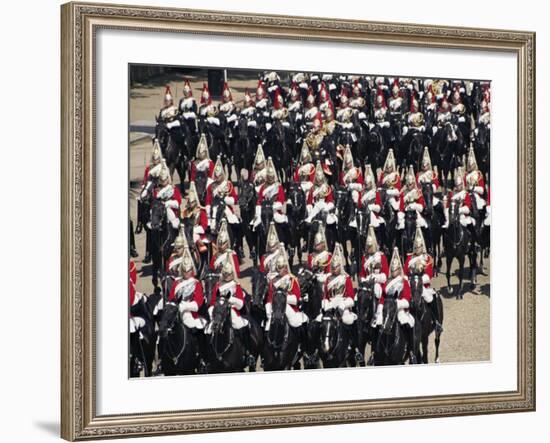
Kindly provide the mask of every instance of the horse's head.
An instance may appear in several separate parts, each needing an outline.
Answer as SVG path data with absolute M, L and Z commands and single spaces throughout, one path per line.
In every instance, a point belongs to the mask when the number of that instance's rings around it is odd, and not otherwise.
M 320 343 L 320 348 L 324 354 L 328 354 L 332 353 L 337 343 L 339 331 L 338 330 L 338 324 L 339 320 L 338 317 L 337 310 L 331 309 L 324 313 L 321 323 L 320 330 L 320 337 L 319 335 Z
M 312 271 L 301 265 L 296 274 L 297 280 L 302 294 L 307 294 L 311 292 L 313 286 L 314 278 L 315 277 Z
M 394 326 L 396 322 L 397 314 L 397 303 L 396 299 L 390 297 L 386 297 L 384 302 L 383 311 L 383 316 L 382 331 L 386 336 L 392 333 Z
M 151 208 L 151 229 L 154 231 L 159 231 L 163 230 L 165 224 L 166 218 L 166 209 L 163 201 L 157 199 L 152 202 Z
M 421 187 L 422 185 L 422 194 L 425 202 L 425 206 L 426 214 L 431 215 L 433 211 L 433 187 L 431 182 L 422 182 Z
M 416 231 L 417 219 L 418 215 L 416 211 L 406 211 L 405 216 L 405 233 L 408 239 L 412 239 L 414 236 Z
M 216 282 L 218 282 L 221 274 L 210 271 L 206 273 L 202 279 L 203 284 L 204 288 L 204 294 L 205 292 L 207 298 L 207 302 L 210 302 L 211 295 Z
M 179 314 L 179 310 L 177 305 L 171 302 L 166 304 L 161 312 L 161 315 L 159 321 L 159 335 L 165 339 L 169 334 L 172 334 L 175 326 L 180 317 Z
M 261 221 L 264 232 L 268 233 L 268 230 L 270 223 L 273 219 L 273 208 L 271 204 L 268 200 L 264 200 L 262 203 L 261 212 Z
M 286 299 L 286 292 L 281 289 L 277 289 L 273 295 L 272 304 L 272 308 L 271 325 L 268 334 L 268 340 L 271 346 L 276 349 L 280 349 L 284 346 L 287 329 L 286 314 L 285 314 L 287 302 Z
M 287 193 L 288 199 L 290 202 L 288 209 L 292 211 L 292 214 L 299 217 L 301 216 L 305 216 L 306 206 L 306 198 L 304 192 L 299 183 L 291 182 L 289 185 Z
M 286 318 L 285 312 L 287 303 L 286 298 L 286 291 L 280 288 L 274 291 L 272 302 L 272 324 L 283 322 Z
M 257 307 L 261 307 L 263 309 L 264 304 L 264 300 L 268 285 L 266 276 L 260 272 L 256 268 L 252 282 L 252 305 Z
M 212 313 L 212 334 L 214 335 L 224 331 L 224 329 L 231 324 L 231 305 L 226 297 L 218 295 Z
M 409 281 L 411 289 L 411 307 L 417 310 L 421 307 L 423 303 L 423 299 L 422 295 L 423 291 L 422 272 L 413 272 L 410 277 Z
M 375 283 L 373 279 L 369 279 L 360 283 L 357 292 L 357 308 L 358 316 L 360 320 L 367 321 L 374 313 L 374 304 L 376 300 L 374 293 L 374 283 Z
M 238 198 L 238 204 L 241 211 L 246 211 L 251 205 L 253 202 L 255 205 L 256 198 L 254 185 L 250 182 L 246 182 L 241 184 L 239 191 Z

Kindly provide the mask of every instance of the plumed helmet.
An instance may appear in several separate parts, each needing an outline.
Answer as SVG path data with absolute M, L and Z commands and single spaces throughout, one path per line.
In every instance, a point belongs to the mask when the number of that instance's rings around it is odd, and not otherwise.
M 316 167 L 315 170 L 315 184 L 317 185 L 321 185 L 325 183 L 326 183 L 326 178 L 320 161 L 317 161 Z
M 419 226 L 417 226 L 415 235 L 413 243 L 413 253 L 416 255 L 426 254 L 427 251 L 423 235 L 422 230 Z
M 192 272 L 193 275 L 196 275 L 196 269 L 194 261 L 189 248 L 188 247 L 184 249 L 184 251 L 183 256 L 179 271 L 181 276 L 188 272 Z
M 329 99 L 327 102 L 327 105 L 324 111 L 324 114 L 326 121 L 331 121 L 334 119 L 335 115 L 334 105 L 332 101 L 332 100 Z
M 345 262 L 345 258 L 342 245 L 340 243 L 336 243 L 332 256 L 330 267 L 333 274 L 338 274 L 342 273 L 344 268 Z
M 244 96 L 244 103 L 246 107 L 249 107 L 254 106 L 255 103 L 248 89 L 248 87 L 245 91 Z
M 277 175 L 276 170 L 271 157 L 268 157 L 266 169 L 266 180 L 271 183 L 277 181 Z
M 384 93 L 384 92 L 380 87 L 377 89 L 375 103 L 375 108 L 379 109 L 380 108 L 387 108 L 386 101 Z
M 299 90 L 295 81 L 293 81 L 291 86 L 290 93 L 290 97 L 292 101 L 298 101 L 301 97 L 300 91 Z
M 312 87 L 310 86 L 308 89 L 308 94 L 306 98 L 306 104 L 307 108 L 311 108 L 315 107 L 315 102 L 316 102 Z
M 199 141 L 197 145 L 196 154 L 196 158 L 202 160 L 208 158 L 209 158 L 209 150 L 207 140 L 205 133 L 201 133 Z
M 166 185 L 171 183 L 171 180 L 169 168 L 167 167 L 165 159 L 162 159 L 162 166 L 159 175 L 159 180 L 160 184 L 165 186 Z
M 270 82 L 274 82 L 280 79 L 276 71 L 270 71 L 265 75 L 265 79 Z
M 279 248 L 276 260 L 275 265 L 277 271 L 280 272 L 283 270 L 286 270 L 286 272 L 290 272 L 290 268 L 287 256 L 286 251 L 282 242 L 279 246 Z
M 475 154 L 473 147 L 470 147 L 468 153 L 466 164 L 467 172 L 470 172 L 478 170 L 478 167 Z
M 322 103 L 328 101 L 330 97 L 328 91 L 324 82 L 322 82 L 321 85 L 319 93 L 319 102 Z
M 439 111 L 442 112 L 446 112 L 449 108 L 449 103 L 446 97 L 443 97 L 441 101 Z
M 230 238 L 228 229 L 227 220 L 223 219 L 217 236 L 216 243 L 218 249 L 223 251 L 224 250 L 228 248 L 229 248 L 230 242 Z
M 187 78 L 184 82 L 183 91 L 184 97 L 187 98 L 191 97 L 193 96 L 191 87 L 188 79 Z
M 318 129 L 322 128 L 323 122 L 322 116 L 320 112 L 318 111 L 315 116 L 313 120 L 313 127 L 317 129 Z
M 208 105 L 212 103 L 212 97 L 211 97 L 209 89 L 206 83 L 203 83 L 203 87 L 201 95 L 201 99 L 200 103 L 203 105 Z
M 279 88 L 278 87 L 275 91 L 273 108 L 276 110 L 282 109 L 284 106 L 284 100 Z
M 256 100 L 259 100 L 257 101 L 264 99 L 266 96 L 266 91 L 264 83 L 261 79 L 258 82 L 257 88 L 256 91 Z
M 430 158 L 429 148 L 425 145 L 422 157 L 421 164 L 422 171 L 427 171 L 432 169 L 431 156 Z
M 185 234 L 183 225 L 180 225 L 180 227 L 178 235 L 174 241 L 174 248 L 176 249 L 189 247 L 188 246 L 187 238 Z
M 369 254 L 373 254 L 379 251 L 379 247 L 375 233 L 373 225 L 369 225 L 369 227 L 366 240 L 366 252 Z
M 459 190 L 463 189 L 464 183 L 464 175 L 461 167 L 457 167 L 455 171 L 455 176 L 454 180 L 455 188 Z
M 308 146 L 306 142 L 304 141 L 301 149 L 299 163 L 302 165 L 309 163 L 312 161 L 312 157 Z
M 222 266 L 221 271 L 221 276 L 222 280 L 226 281 L 235 280 L 236 278 L 236 273 L 233 260 L 232 254 L 226 254 L 226 258 Z
M 410 106 L 409 112 L 414 113 L 418 112 L 419 108 L 419 104 L 416 96 L 416 92 L 414 90 L 411 95 Z
M 396 164 L 393 149 L 389 148 L 387 156 L 384 165 L 383 170 L 385 173 L 396 172 Z
M 164 98 L 165 104 L 169 104 L 173 103 L 173 98 L 170 87 L 169 85 L 166 85 Z
M 399 248 L 395 247 L 394 248 L 390 264 L 390 273 L 392 277 L 395 277 L 399 275 L 403 275 L 403 269 L 401 260 L 398 249 Z
M 275 251 L 278 248 L 280 243 L 276 228 L 275 222 L 271 222 L 268 231 L 266 245 L 267 245 L 267 249 L 271 252 Z
M 221 161 L 221 156 L 218 156 L 216 163 L 214 167 L 213 175 L 213 179 L 216 181 L 221 181 L 225 179 L 225 174 L 222 162 Z
M 256 153 L 254 160 L 254 168 L 255 170 L 259 169 L 263 169 L 264 166 L 265 168 L 266 160 L 265 155 L 261 144 L 258 144 L 258 145 Z
M 151 157 L 151 162 L 155 164 L 161 163 L 162 159 L 162 153 L 159 142 L 157 138 L 155 138 L 153 143 L 153 147 Z
M 413 166 L 411 165 L 410 165 L 407 171 L 406 178 L 405 176 L 405 181 L 406 185 L 416 185 L 416 179 Z
M 320 245 L 323 245 L 326 250 L 327 244 L 327 242 L 325 233 L 325 229 L 323 225 L 319 225 L 318 231 L 316 233 L 314 237 L 314 246 L 316 247 Z
M 187 200 L 188 205 L 198 205 L 199 201 L 198 194 L 196 188 L 194 180 L 193 182 L 190 182 L 188 193 Z
M 344 171 L 348 171 L 350 169 L 354 166 L 353 158 L 350 146 L 351 145 L 347 144 L 344 151 L 343 162 L 343 167 Z
M 358 79 L 355 79 L 354 82 L 353 86 L 352 91 L 354 97 L 360 97 L 361 95 L 362 89 L 362 85 L 360 84 Z
M 340 106 L 343 107 L 347 106 L 347 105 L 349 101 L 349 96 L 347 86 L 343 85 L 341 89 L 339 98 Z
M 224 103 L 233 101 L 232 93 L 230 88 L 229 87 L 227 82 L 224 82 L 223 90 L 222 95 Z
M 400 95 L 401 91 L 399 84 L 399 78 L 395 78 L 393 82 L 392 89 L 392 93 L 394 97 Z
M 365 178 L 364 176 L 365 183 L 369 188 L 369 190 L 371 186 L 376 184 L 376 181 L 374 173 L 370 164 L 371 163 L 367 163 L 365 166 Z

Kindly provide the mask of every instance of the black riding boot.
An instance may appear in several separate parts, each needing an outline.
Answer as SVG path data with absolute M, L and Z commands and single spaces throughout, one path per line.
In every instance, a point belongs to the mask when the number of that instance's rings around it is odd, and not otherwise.
M 197 341 L 199 361 L 197 371 L 201 374 L 207 373 L 207 346 L 206 337 L 203 330 L 197 328 L 193 328 L 193 332 L 195 336 Z
M 240 338 L 242 339 L 244 348 L 245 348 L 246 366 L 254 366 L 256 363 L 254 356 L 252 354 L 251 349 L 250 326 L 247 326 L 240 329 Z
M 439 307 L 437 301 L 435 293 L 433 297 L 432 303 L 428 303 L 432 316 L 433 321 L 435 326 L 435 330 L 440 333 L 443 332 L 443 327 L 439 320 L 440 316 L 439 315 Z
M 242 226 L 240 225 L 235 224 L 233 226 L 235 237 L 235 249 L 240 262 L 241 262 L 242 265 L 242 260 L 245 258 L 243 248 L 243 237 Z
M 135 245 L 135 240 L 133 228 L 133 222 L 134 221 L 130 220 L 129 227 L 130 253 L 131 257 L 135 258 L 139 256 L 138 255 Z
M 406 327 L 407 331 L 408 346 L 409 360 L 409 364 L 417 364 L 417 362 L 415 352 L 415 338 L 414 327 L 408 326 Z
M 145 256 L 143 260 L 143 263 L 147 264 L 151 262 L 152 260 L 150 249 L 151 237 L 150 232 L 147 228 L 146 233 L 146 251 Z
M 360 364 L 364 362 L 364 358 L 363 355 L 358 348 L 358 331 L 356 325 L 352 324 L 353 325 L 346 325 L 347 332 L 350 339 L 352 352 L 353 352 L 356 363 Z

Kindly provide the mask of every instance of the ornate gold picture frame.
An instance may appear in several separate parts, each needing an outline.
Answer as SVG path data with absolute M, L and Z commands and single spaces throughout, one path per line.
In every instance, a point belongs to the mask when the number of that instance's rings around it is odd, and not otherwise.
M 535 34 L 531 32 L 356 21 L 348 20 L 267 15 L 81 3 L 68 3 L 61 7 L 62 29 L 61 53 L 62 91 L 61 264 L 62 268 L 61 339 L 61 437 L 72 441 L 98 438 L 204 432 L 434 417 L 528 411 L 535 410 Z M 208 409 L 112 415 L 98 415 L 96 411 L 96 320 L 95 307 L 97 245 L 95 218 L 96 212 L 95 119 L 96 107 L 95 36 L 98 29 L 217 35 L 363 44 L 373 44 L 452 49 L 468 49 L 514 53 L 517 57 L 518 96 L 517 195 L 517 389 L 512 391 L 400 398 L 292 404 L 273 406 L 218 408 L 214 404 Z

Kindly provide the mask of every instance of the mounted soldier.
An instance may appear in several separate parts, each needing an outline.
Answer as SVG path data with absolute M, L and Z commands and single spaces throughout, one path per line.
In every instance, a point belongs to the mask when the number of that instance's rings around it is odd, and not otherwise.
M 267 162 L 266 173 L 266 181 L 260 188 L 258 192 L 258 198 L 256 203 L 255 218 L 253 222 L 254 229 L 264 221 L 271 222 L 272 219 L 275 223 L 280 237 L 282 237 L 287 244 L 290 233 L 288 231 L 288 219 L 286 215 L 286 200 L 283 186 L 278 182 L 277 175 L 272 159 L 269 157 Z M 263 226 L 265 232 L 267 226 Z
M 206 237 L 206 232 L 208 228 L 208 218 L 206 210 L 200 204 L 196 188 L 194 182 L 190 182 L 189 188 L 186 202 L 181 212 L 181 216 L 182 222 L 187 231 L 188 228 L 192 237 L 192 241 L 195 245 L 201 257 L 201 261 L 205 262 L 207 253 L 207 245 L 208 241 Z
M 214 231 L 219 228 L 218 224 L 219 220 L 225 218 L 230 225 L 232 230 L 235 235 L 240 235 L 240 220 L 234 212 L 233 206 L 237 203 L 238 198 L 236 190 L 232 182 L 225 177 L 225 173 L 221 161 L 219 156 L 214 168 L 213 177 L 213 182 L 207 188 L 205 203 L 206 205 L 206 210 L 209 220 L 210 229 Z M 219 213 L 220 209 L 224 212 Z
M 393 254 L 390 264 L 390 277 L 384 287 L 384 291 L 377 308 L 376 321 L 376 325 L 381 326 L 383 323 L 383 309 L 386 297 L 396 300 L 397 308 L 397 318 L 400 324 L 405 328 L 407 336 L 409 357 L 409 361 L 412 365 L 416 363 L 416 358 L 414 352 L 415 337 L 414 328 L 415 322 L 414 317 L 410 314 L 409 309 L 411 298 L 411 291 L 409 283 L 404 274 L 398 250 L 398 248 L 394 248 Z
M 183 260 L 184 254 L 185 249 L 189 247 L 185 233 L 182 225 L 180 225 L 179 233 L 174 242 L 173 246 L 174 248 L 172 253 L 166 263 L 166 273 L 168 278 L 172 281 L 179 276 L 179 268 Z M 170 287 L 172 285 L 167 285 Z
M 256 93 L 256 103 L 255 103 L 257 115 L 257 119 L 258 129 L 260 136 L 260 143 L 264 142 L 265 132 L 267 129 L 267 123 L 269 123 L 270 114 L 269 111 L 269 99 L 264 82 L 260 79 L 257 86 Z
M 379 186 L 384 190 L 385 194 L 389 200 L 391 205 L 395 211 L 399 211 L 399 197 L 402 185 L 401 184 L 401 177 L 397 170 L 393 149 L 390 148 L 387 155 L 379 180 Z
M 364 189 L 360 195 L 359 204 L 359 209 L 366 207 L 370 214 L 369 226 L 373 227 L 377 233 L 377 237 L 380 238 L 379 229 L 380 225 L 385 223 L 384 218 L 380 215 L 382 207 L 382 201 L 380 193 L 376 186 L 376 179 L 369 163 L 365 167 Z
M 308 193 L 306 202 L 307 206 L 308 216 L 306 220 L 307 223 L 311 223 L 314 218 L 320 213 L 322 212 L 326 213 L 326 225 L 334 225 L 337 221 L 337 216 L 331 212 L 334 210 L 334 198 L 332 189 L 327 182 L 325 174 L 320 162 L 318 160 L 315 171 L 314 184 Z
M 205 319 L 199 316 L 199 310 L 202 306 L 205 300 L 201 282 L 196 277 L 197 273 L 193 259 L 188 248 L 184 250 L 182 259 L 178 267 L 179 276 L 173 281 L 168 298 L 168 302 L 173 302 L 177 304 L 184 325 L 193 330 L 198 329 L 203 329 L 206 323 Z
M 342 165 L 342 171 L 339 178 L 339 184 L 347 189 L 351 194 L 352 199 L 356 207 L 360 206 L 359 199 L 364 187 L 364 182 L 363 175 L 360 168 L 354 165 L 354 162 L 350 146 L 348 144 L 345 148 Z
M 251 350 L 250 328 L 248 320 L 242 317 L 242 310 L 245 303 L 245 294 L 237 280 L 238 276 L 235 268 L 235 264 L 230 255 L 226 255 L 225 259 L 220 267 L 220 280 L 215 285 L 212 292 L 208 312 L 211 319 L 217 297 L 225 297 L 231 306 L 231 319 L 232 327 L 238 335 L 242 342 L 245 349 L 245 354 L 247 362 L 247 366 L 255 365 L 255 359 L 252 354 Z M 205 330 L 205 334 L 211 334 L 211 324 L 210 322 Z
M 294 81 L 291 85 L 289 94 L 290 100 L 288 106 L 289 119 L 290 125 L 296 141 L 296 143 L 301 143 L 303 135 L 304 113 L 304 108 L 301 94 L 297 85 Z
M 426 130 L 429 134 L 433 134 L 432 129 L 436 124 L 437 112 L 437 102 L 435 94 L 432 86 L 431 80 L 423 97 L 423 105 L 422 107 L 423 111 Z
M 301 149 L 300 156 L 298 163 L 294 172 L 294 176 L 293 178 L 294 182 L 299 183 L 303 191 L 307 194 L 313 185 L 314 178 L 315 174 L 315 169 L 309 149 L 306 143 L 304 142 Z
M 266 253 L 262 255 L 260 259 L 259 270 L 262 274 L 266 275 L 267 281 L 269 282 L 277 275 L 276 262 L 277 257 L 280 252 L 280 243 L 276 228 L 275 223 L 271 222 L 268 230 L 266 244 Z
M 444 200 L 444 204 L 445 224 L 441 227 L 445 229 L 449 227 L 449 205 L 451 201 L 456 201 L 459 206 L 460 221 L 461 225 L 467 227 L 472 231 L 475 223 L 473 219 L 470 215 L 472 210 L 472 204 L 470 194 L 465 189 L 464 177 L 461 168 L 457 168 L 455 173 L 454 188 Z
M 413 252 L 407 255 L 404 266 L 405 275 L 410 279 L 413 274 L 421 275 L 423 286 L 422 296 L 424 300 L 428 305 L 437 331 L 442 332 L 442 326 L 439 321 L 440 315 L 437 302 L 433 298 L 437 296 L 434 289 L 431 286 L 431 281 L 433 277 L 434 267 L 434 263 L 433 259 L 427 252 L 422 231 L 418 226 L 413 244 Z
M 198 110 L 196 101 L 193 95 L 192 89 L 190 85 L 189 80 L 186 79 L 184 83 L 183 90 L 183 97 L 180 99 L 178 109 L 183 122 L 184 122 L 192 135 L 196 134 L 197 128 L 197 112 Z
M 388 101 L 389 117 L 393 134 L 392 133 L 394 142 L 399 142 L 401 139 L 403 120 L 403 115 L 405 111 L 405 101 L 402 89 L 399 83 L 399 79 L 395 77 L 391 90 L 391 95 Z
M 324 227 L 321 225 L 314 237 L 313 246 L 314 249 L 312 253 L 308 254 L 307 262 L 308 266 L 322 284 L 323 284 L 330 273 L 330 266 L 332 255 L 328 249 L 328 246 Z
M 417 131 L 423 133 L 425 130 L 425 121 L 424 114 L 420 110 L 420 105 L 415 93 L 414 89 L 411 93 L 410 107 L 405 119 L 406 123 L 403 129 L 403 135 L 405 135 L 410 131 Z
M 416 214 L 416 226 L 424 228 L 427 228 L 427 224 L 422 215 L 425 205 L 424 199 L 422 193 L 417 187 L 416 178 L 412 164 L 407 173 L 405 180 L 405 187 L 401 190 L 398 217 L 398 224 L 397 229 L 400 230 L 405 228 L 405 213 L 414 211 Z
M 266 172 L 267 162 L 262 145 L 259 143 L 256 152 L 253 163 L 253 169 L 251 175 L 251 180 L 255 187 L 256 193 L 258 193 L 261 187 L 265 183 L 266 177 Z
M 369 229 L 365 245 L 365 253 L 361 261 L 361 268 L 359 273 L 360 281 L 365 282 L 374 281 L 374 292 L 377 299 L 381 298 L 383 292 L 383 288 L 387 280 L 389 272 L 388 260 L 385 254 L 380 250 L 373 226 L 369 226 Z
M 220 273 L 223 265 L 229 256 L 231 258 L 236 278 L 240 278 L 240 272 L 239 259 L 236 253 L 231 248 L 231 240 L 226 220 L 223 220 L 218 234 L 216 240 L 216 251 L 212 256 L 210 263 L 210 268 L 215 272 Z
M 311 86 L 310 86 L 307 93 L 305 105 L 306 110 L 304 115 L 305 119 L 305 124 L 306 128 L 305 131 L 308 132 L 312 128 L 314 119 L 317 115 L 319 111 L 318 107 L 316 105 L 316 100 L 315 95 Z
M 166 209 L 166 214 L 172 228 L 172 229 L 177 230 L 180 224 L 179 216 L 180 212 L 180 206 L 182 202 L 181 194 L 179 188 L 171 183 L 171 180 L 169 170 L 164 160 L 162 160 L 161 168 L 159 174 L 158 183 L 157 187 L 153 190 L 153 198 L 163 202 Z
M 235 140 L 235 133 L 237 125 L 238 115 L 237 108 L 234 102 L 231 90 L 226 81 L 224 84 L 222 94 L 222 102 L 219 106 L 221 124 L 225 139 L 225 143 L 229 146 L 233 147 Z
M 482 172 L 478 168 L 475 153 L 473 147 L 470 147 L 466 162 L 466 171 L 465 182 L 466 188 L 471 195 L 471 197 L 474 197 L 477 210 L 480 211 L 484 209 L 486 205 L 485 194 L 485 181 Z
M 341 319 L 351 340 L 351 348 L 357 362 L 363 361 L 362 354 L 358 348 L 357 328 L 353 327 L 358 316 L 352 311 L 354 304 L 354 291 L 351 278 L 344 270 L 345 260 L 343 249 L 340 243 L 336 243 L 330 264 L 330 274 L 326 279 L 324 286 L 324 294 L 322 304 L 323 313 L 333 308 L 341 313 Z
M 207 139 L 205 134 L 202 132 L 197 146 L 195 157 L 191 164 L 190 177 L 190 181 L 198 184 L 199 199 L 204 202 L 206 190 L 211 183 L 214 170 L 214 162 L 210 159 Z
M 308 321 L 307 316 L 299 310 L 299 305 L 301 296 L 300 287 L 297 278 L 291 272 L 290 268 L 284 247 L 281 244 L 275 260 L 275 267 L 277 274 L 269 283 L 265 307 L 267 319 L 264 330 L 269 331 L 271 323 L 273 294 L 278 290 L 285 290 L 287 303 L 286 306 L 285 315 L 291 327 L 295 328 L 299 328 Z M 305 333 L 300 335 L 304 337 Z

